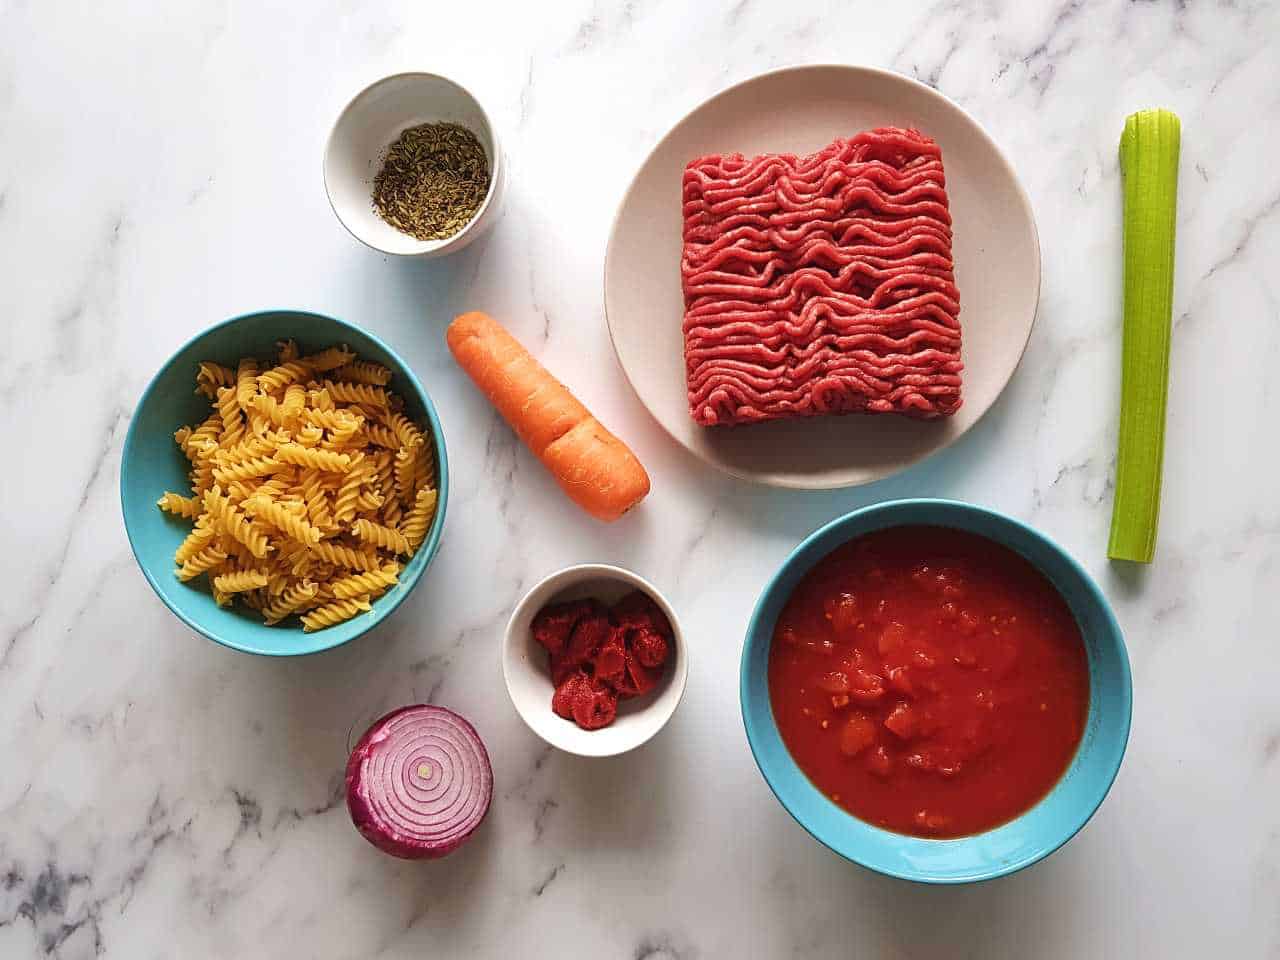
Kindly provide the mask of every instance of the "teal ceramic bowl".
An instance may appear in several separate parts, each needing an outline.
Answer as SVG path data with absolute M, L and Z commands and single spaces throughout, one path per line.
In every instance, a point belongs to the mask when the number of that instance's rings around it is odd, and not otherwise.
M 368 631 L 391 613 L 417 584 L 439 547 L 450 483 L 443 431 L 429 395 L 405 362 L 375 336 L 341 320 L 317 314 L 282 310 L 248 314 L 217 324 L 186 343 L 159 371 L 145 390 L 134 413 L 124 444 L 121 468 L 121 500 L 126 531 L 135 556 L 148 582 L 168 608 L 195 631 L 225 646 L 255 654 L 286 656 L 312 653 L 338 646 Z M 327 629 L 305 634 L 295 619 L 273 627 L 265 626 L 253 611 L 234 606 L 219 608 L 214 602 L 204 576 L 184 585 L 174 577 L 173 553 L 191 527 L 187 521 L 164 514 L 155 505 L 163 491 L 189 492 L 186 459 L 173 440 L 174 430 L 185 424 L 199 424 L 210 412 L 209 400 L 193 393 L 197 362 L 209 359 L 233 367 L 242 356 L 271 357 L 277 340 L 293 337 L 306 352 L 345 342 L 363 359 L 377 361 L 394 371 L 390 387 L 404 399 L 406 415 L 429 428 L 438 467 L 439 497 L 435 516 L 423 545 L 401 573 L 399 584 L 374 602 L 372 611 Z
M 981 881 L 1013 873 L 1049 855 L 1081 829 L 1104 799 L 1121 765 L 1130 728 L 1132 690 L 1128 659 L 1121 631 L 1103 594 L 1084 570 L 1063 549 L 1033 529 L 993 511 L 959 502 L 918 499 L 883 503 L 852 512 L 817 530 L 796 548 L 764 590 L 748 626 L 741 667 L 741 703 L 748 740 L 760 770 L 780 802 L 810 834 L 837 853 L 865 867 L 893 877 L 926 883 L 951 884 Z M 956 839 L 923 839 L 879 829 L 845 812 L 814 787 L 790 756 L 776 728 L 768 695 L 767 658 L 777 616 L 800 579 L 831 550 L 855 537 L 881 528 L 919 524 L 956 528 L 979 534 L 1013 549 L 1037 567 L 1058 589 L 1076 618 L 1086 646 L 1090 678 L 1090 702 L 1084 737 L 1070 766 L 1050 793 L 1027 813 L 990 831 Z

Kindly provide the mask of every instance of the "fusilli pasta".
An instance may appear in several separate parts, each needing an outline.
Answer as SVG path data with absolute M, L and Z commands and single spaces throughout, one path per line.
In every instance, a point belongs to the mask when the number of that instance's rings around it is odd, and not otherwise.
M 177 429 L 173 437 L 190 462 L 191 496 L 166 490 L 156 503 L 163 512 L 195 522 L 175 552 L 176 576 L 186 582 L 206 573 L 215 602 L 222 606 L 237 602 L 260 612 L 268 625 L 299 616 L 305 630 L 322 629 L 371 609 L 371 602 L 399 582 L 402 563 L 422 545 L 435 514 L 434 449 L 423 429 L 403 413 L 403 400 L 387 390 L 392 372 L 379 364 L 360 360 L 344 345 L 305 355 L 291 339 L 278 343 L 275 364 L 245 357 L 232 366 L 209 361 L 197 366 L 195 391 L 211 400 L 211 411 L 201 423 Z
M 407 555 L 412 552 L 409 543 L 405 536 L 396 529 L 362 518 L 354 521 L 352 525 L 352 531 L 356 537 L 365 542 L 389 550 L 396 555 Z
M 417 492 L 414 505 L 402 525 L 402 532 L 412 551 L 416 551 L 424 540 L 434 514 L 437 501 L 437 491 L 425 486 Z
M 359 383 L 377 386 L 386 386 L 390 382 L 391 372 L 386 366 L 369 361 L 362 361 L 356 360 L 333 371 L 331 378 L 336 381 Z
M 399 564 L 389 564 L 379 570 L 359 573 L 329 582 L 328 587 L 333 596 L 338 599 L 350 599 L 364 595 L 369 596 L 377 596 L 398 582 Z
M 306 447 L 298 443 L 288 442 L 279 445 L 275 451 L 275 456 L 278 460 L 307 468 L 317 469 L 337 473 L 346 473 L 351 465 L 351 458 L 348 454 Z
M 287 587 L 279 597 L 263 608 L 264 620 L 269 625 L 277 623 L 299 610 L 304 608 L 316 598 L 318 591 L 317 583 L 307 580 L 302 581 Z
M 269 578 L 265 572 L 257 570 L 246 570 L 225 573 L 214 577 L 213 582 L 214 589 L 226 594 L 246 592 L 267 586 Z
M 242 358 L 238 363 L 235 378 L 236 401 L 242 410 L 247 413 L 250 402 L 256 393 L 259 368 L 257 362 L 252 358 Z
M 360 612 L 371 610 L 370 598 L 365 596 L 354 599 L 335 600 L 302 615 L 301 618 L 305 632 L 310 632 L 337 624 L 350 619 Z
M 200 501 L 193 497 L 188 497 L 172 492 L 166 492 L 157 500 L 157 505 L 165 512 L 195 520 L 203 510 Z
M 235 373 L 222 365 L 206 361 L 199 363 L 196 379 L 196 393 L 203 395 L 212 400 L 216 400 L 216 393 L 219 388 L 232 386 L 235 382 Z

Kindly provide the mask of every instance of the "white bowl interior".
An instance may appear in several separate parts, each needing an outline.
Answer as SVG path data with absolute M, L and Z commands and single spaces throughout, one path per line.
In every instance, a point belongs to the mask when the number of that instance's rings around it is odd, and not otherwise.
M 675 613 L 659 591 L 642 578 L 621 568 L 594 563 L 567 568 L 543 580 L 528 592 L 513 613 L 506 632 L 502 654 L 504 675 L 511 700 L 526 724 L 545 741 L 561 750 L 584 756 L 608 756 L 626 752 L 646 742 L 664 726 L 677 707 L 686 685 L 688 664 L 682 632 Z M 674 638 L 664 674 L 656 689 L 643 697 L 620 701 L 615 722 L 598 730 L 585 730 L 555 714 L 550 707 L 553 694 L 547 652 L 532 639 L 531 622 L 546 604 L 593 597 L 608 605 L 637 588 L 656 601 L 671 622 Z
M 338 119 L 329 138 L 324 157 L 324 177 L 331 204 L 340 221 L 358 239 L 377 250 L 400 255 L 422 255 L 460 246 L 463 237 L 476 226 L 491 202 L 501 172 L 498 168 L 500 154 L 493 129 L 482 107 L 469 92 L 449 79 L 432 74 L 413 73 L 390 76 L 365 89 L 350 102 Z M 486 152 L 492 180 L 484 203 L 464 229 L 450 238 L 433 241 L 421 241 L 401 232 L 383 221 L 372 206 L 373 183 L 388 147 L 404 129 L 426 123 L 455 122 L 473 131 Z

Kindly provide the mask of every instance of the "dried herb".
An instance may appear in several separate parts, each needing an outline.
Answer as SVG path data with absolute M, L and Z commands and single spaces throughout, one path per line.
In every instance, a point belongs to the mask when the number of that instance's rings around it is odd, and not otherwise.
M 382 219 L 397 229 L 420 240 L 439 240 L 448 238 L 462 230 L 480 208 L 489 190 L 490 170 L 484 148 L 472 132 L 459 124 L 443 122 L 424 124 L 406 129 L 387 149 L 382 167 L 374 180 L 373 205 Z

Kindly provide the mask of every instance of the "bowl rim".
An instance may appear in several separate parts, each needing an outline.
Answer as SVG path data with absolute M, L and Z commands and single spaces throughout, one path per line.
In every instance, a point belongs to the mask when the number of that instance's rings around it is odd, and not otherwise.
M 395 611 L 425 574 L 440 546 L 448 498 L 449 473 L 446 441 L 434 403 L 408 363 L 380 337 L 368 330 L 331 315 L 292 308 L 273 308 L 242 313 L 211 325 L 191 336 L 175 349 L 149 380 L 135 404 L 121 450 L 119 491 L 121 512 L 127 538 L 136 564 L 153 591 L 167 609 L 198 634 L 228 649 L 259 656 L 278 657 L 303 656 L 332 649 L 359 638 Z M 219 330 L 259 316 L 286 314 L 329 321 L 369 339 L 396 361 L 399 368 L 395 373 L 402 374 L 421 399 L 435 443 L 438 496 L 436 514 L 426 538 L 417 553 L 425 555 L 423 565 L 406 590 L 396 592 L 386 599 L 381 616 L 349 636 L 326 639 L 326 635 L 338 631 L 322 630 L 300 635 L 316 639 L 307 648 L 286 650 L 257 648 L 243 645 L 217 635 L 171 604 L 152 571 L 143 561 L 130 524 L 126 501 L 126 492 L 132 469 L 129 453 L 133 445 L 140 412 L 145 407 L 162 376 L 176 363 L 178 358 L 207 336 Z
M 641 747 L 663 730 L 682 702 L 687 687 L 688 671 L 688 648 L 678 616 L 662 591 L 644 577 L 626 568 L 609 563 L 583 562 L 559 568 L 542 577 L 529 588 L 513 608 L 503 632 L 500 648 L 500 658 L 505 688 L 512 706 L 527 728 L 551 747 L 578 756 L 589 758 L 617 756 Z M 567 577 L 572 574 L 577 575 L 554 591 L 550 596 L 577 583 L 593 579 L 607 579 L 618 580 L 648 594 L 666 614 L 672 626 L 673 638 L 678 654 L 671 682 L 676 689 L 667 713 L 644 738 L 616 749 L 586 752 L 549 739 L 533 726 L 512 691 L 510 665 L 514 657 L 514 625 L 531 603 L 534 596 L 552 581 Z M 643 709 L 652 709 L 650 704 Z
M 1055 540 L 1031 526 L 992 508 L 957 500 L 933 498 L 904 498 L 872 504 L 853 510 L 824 524 L 804 538 L 785 558 L 763 588 L 749 620 L 740 661 L 739 698 L 743 724 L 755 764 L 778 802 L 814 839 L 837 854 L 866 869 L 899 879 L 934 885 L 949 885 L 982 882 L 1008 875 L 1039 862 L 1063 846 L 1087 824 L 1111 790 L 1127 749 L 1132 719 L 1132 674 L 1122 630 L 1104 593 L 1082 565 Z M 983 517 L 1010 526 L 1051 550 L 1085 589 L 1087 599 L 1101 615 L 1106 636 L 1114 641 L 1122 699 L 1118 717 L 1119 749 L 1110 768 L 1099 781 L 1098 796 L 1066 821 L 1066 830 L 1028 856 L 962 876 L 941 876 L 920 870 L 894 869 L 859 856 L 856 850 L 823 835 L 822 825 L 808 822 L 783 799 L 781 782 L 792 774 L 791 769 L 776 769 L 765 758 L 762 740 L 768 728 L 776 729 L 770 706 L 767 718 L 748 710 L 751 672 L 749 668 L 751 650 L 765 640 L 752 640 L 760 635 L 765 607 L 786 572 L 801 561 L 801 556 L 818 542 L 854 523 L 881 514 L 889 518 L 923 508 Z M 951 843 L 973 840 L 1021 820 L 1052 794 L 1056 784 L 1045 797 L 1019 816 L 988 831 L 956 838 L 932 840 L 880 829 L 845 811 L 846 815 L 868 829 L 907 841 Z M 935 520 L 915 520 L 906 515 L 899 523 L 891 520 L 872 530 L 917 524 L 946 526 Z M 970 531 L 1012 549 L 1043 573 L 1041 566 L 1012 544 L 981 531 Z M 793 773 L 811 782 L 786 751 Z M 1091 668 L 1091 703 L 1094 689 L 1093 672 Z
M 428 71 L 404 71 L 384 76 L 370 83 L 357 92 L 346 104 L 335 119 L 326 138 L 321 158 L 322 177 L 328 202 L 335 216 L 348 234 L 368 248 L 390 256 L 409 257 L 437 256 L 449 253 L 466 245 L 463 241 L 483 219 L 494 199 L 502 172 L 502 151 L 496 128 L 490 115 L 478 97 L 465 85 L 449 76 Z M 483 201 L 471 218 L 457 233 L 443 239 L 426 241 L 410 237 L 418 245 L 417 249 L 406 251 L 387 249 L 357 234 L 339 209 L 329 183 L 329 157 L 339 130 L 363 99 L 379 87 L 390 82 L 411 78 L 417 80 L 425 79 L 442 81 L 455 87 L 471 100 L 483 120 L 493 148 L 492 166 L 489 186 Z

